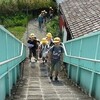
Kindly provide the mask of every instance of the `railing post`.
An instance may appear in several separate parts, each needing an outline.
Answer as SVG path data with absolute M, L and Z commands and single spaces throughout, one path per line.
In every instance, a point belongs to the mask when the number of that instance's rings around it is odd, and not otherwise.
M 70 78 L 70 64 L 68 64 L 68 78 Z
M 89 96 L 91 97 L 92 90 L 93 88 L 94 76 L 94 72 L 92 72 L 91 77 L 90 85 L 89 92 Z
M 7 63 L 7 73 L 8 71 L 7 76 L 7 83 L 8 83 L 7 87 L 8 95 L 11 96 L 10 89 L 10 79 L 8 69 L 9 71 L 8 65 Z M 6 59 L 8 59 L 8 37 L 6 33 L 6 47 L 7 53 L 6 51 L 7 55 L 6 53 Z
M 94 77 L 95 74 L 92 70 L 91 79 L 91 80 L 89 92 L 89 96 L 91 96 L 92 91 L 93 87 Z M 98 52 L 99 43 L 100 39 L 100 35 L 98 35 L 96 47 L 95 57 L 95 61 L 96 60 Z M 96 62 L 94 62 L 93 67 L 96 65 Z
M 21 77 L 23 80 L 24 70 L 24 60 L 21 64 Z
M 79 69 L 80 69 L 78 65 L 77 67 L 76 78 L 76 84 L 78 84 L 79 74 Z
M 79 73 L 80 66 L 77 66 L 76 79 L 76 83 L 78 83 Z M 79 51 L 81 51 L 79 53 L 79 57 L 80 57 L 82 49 L 82 39 L 81 39 Z M 80 58 L 78 61 L 78 65 L 80 65 Z

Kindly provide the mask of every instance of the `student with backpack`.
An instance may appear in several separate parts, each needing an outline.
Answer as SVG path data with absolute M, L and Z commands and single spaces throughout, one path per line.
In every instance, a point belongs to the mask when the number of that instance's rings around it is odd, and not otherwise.
M 49 7 L 49 15 L 50 21 L 53 17 L 53 14 L 54 12 L 52 7 Z
M 47 58 L 46 60 L 47 56 L 47 52 L 49 48 L 48 41 L 47 42 L 46 38 L 42 38 L 42 40 L 40 46 L 40 52 L 39 57 L 42 58 L 43 62 L 43 63 L 47 62 Z
M 36 56 L 36 51 L 38 46 L 37 43 L 37 39 L 36 41 L 34 33 L 31 33 L 29 36 L 29 38 L 27 42 L 28 44 L 29 52 L 29 56 L 30 62 L 33 55 L 34 59 L 35 57 L 35 61 L 37 61 Z
M 50 32 L 46 34 L 46 38 L 48 42 L 49 47 L 53 46 L 54 45 L 52 37 L 52 34 Z
M 60 41 L 61 41 L 59 37 L 54 38 L 54 39 L 53 43 L 54 41 L 54 46 L 51 47 L 49 51 L 48 58 L 48 64 L 50 67 L 50 78 L 52 81 L 53 77 L 53 73 L 55 70 L 55 81 L 58 81 L 58 75 L 61 68 L 61 64 L 63 64 L 63 55 L 64 51 L 62 46 L 60 45 Z

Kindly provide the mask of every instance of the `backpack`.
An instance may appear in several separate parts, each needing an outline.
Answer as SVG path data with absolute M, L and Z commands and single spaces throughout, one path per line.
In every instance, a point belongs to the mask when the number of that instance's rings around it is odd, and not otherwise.
M 44 49 L 44 46 L 42 44 L 40 48 L 41 50 L 39 54 L 39 58 L 43 57 L 42 56 L 42 53 Z M 48 45 L 46 45 L 46 49 L 48 49 Z
M 43 50 L 45 47 L 45 46 L 41 45 L 40 49 Z M 48 45 L 47 46 L 46 44 L 46 49 L 48 49 Z
M 52 40 L 50 43 L 50 46 L 53 46 L 54 44 Z

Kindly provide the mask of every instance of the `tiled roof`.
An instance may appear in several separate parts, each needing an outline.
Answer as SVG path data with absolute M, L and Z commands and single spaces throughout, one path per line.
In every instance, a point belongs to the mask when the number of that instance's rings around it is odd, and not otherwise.
M 100 30 L 100 0 L 66 0 L 62 3 L 61 4 L 61 8 L 64 15 L 69 25 L 71 31 L 74 38 L 81 36 L 85 34 L 87 34 L 94 31 L 99 30 Z

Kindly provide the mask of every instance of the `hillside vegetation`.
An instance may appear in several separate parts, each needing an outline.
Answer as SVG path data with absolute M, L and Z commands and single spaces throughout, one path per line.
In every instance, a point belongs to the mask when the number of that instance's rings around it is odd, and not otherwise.
M 45 10 L 49 10 L 48 9 L 51 5 L 54 8 L 56 8 L 56 4 L 52 1 L 54 0 L 0 0 L 0 24 L 4 26 L 6 28 L 12 33 L 19 39 L 21 40 L 22 37 L 24 32 L 25 32 L 27 25 L 28 21 L 34 18 L 35 17 L 37 17 L 40 12 L 45 9 Z
M 54 7 L 55 5 L 55 3 L 51 0 L 0 0 L 0 13 L 5 15 L 13 13 L 20 11 L 26 11 L 27 7 L 29 11 L 30 10 L 31 10 L 43 8 L 47 8 L 51 6 Z

